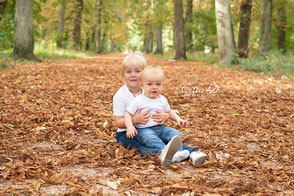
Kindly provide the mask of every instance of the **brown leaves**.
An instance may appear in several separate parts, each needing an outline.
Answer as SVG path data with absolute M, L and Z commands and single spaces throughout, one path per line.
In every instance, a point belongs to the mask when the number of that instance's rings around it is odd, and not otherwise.
M 166 124 L 181 130 L 184 144 L 196 148 L 210 155 L 201 167 L 193 167 L 190 160 L 175 164 L 168 168 L 162 167 L 156 157 L 142 158 L 135 149 L 129 150 L 116 143 L 115 136 L 116 128 L 113 123 L 112 110 L 112 96 L 124 84 L 119 81 L 120 64 L 124 56 L 119 54 L 97 56 L 89 59 L 49 62 L 19 66 L 14 69 L 0 71 L 0 195 L 6 195 L 11 193 L 37 195 L 49 194 L 56 195 L 152 195 L 255 195 L 294 194 L 293 183 L 294 167 L 293 125 L 294 104 L 293 99 L 294 85 L 287 80 L 271 79 L 251 73 L 210 66 L 204 66 L 199 62 L 178 61 L 174 62 L 160 61 L 148 56 L 148 64 L 158 64 L 164 69 L 166 76 L 164 93 L 172 108 L 178 111 L 179 115 L 190 122 L 190 128 L 184 129 L 170 121 Z M 213 96 L 207 93 L 212 84 L 220 88 Z M 186 91 L 181 90 L 186 84 Z

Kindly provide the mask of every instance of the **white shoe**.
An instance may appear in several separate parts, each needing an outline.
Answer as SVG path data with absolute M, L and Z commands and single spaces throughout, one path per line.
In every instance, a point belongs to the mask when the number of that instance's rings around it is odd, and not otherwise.
M 164 166 L 170 166 L 171 162 L 172 159 L 175 153 L 180 149 L 181 145 L 181 138 L 178 136 L 174 136 L 170 141 L 165 147 L 162 151 L 159 157 L 161 162 L 161 165 Z
M 177 151 L 174 155 L 172 159 L 172 163 L 177 163 L 182 161 L 188 158 L 190 154 L 191 153 L 187 150 L 183 150 L 181 151 Z
M 193 152 L 190 154 L 190 158 L 192 161 L 192 165 L 194 166 L 198 166 L 202 164 L 206 159 L 207 158 L 207 154 L 203 153 L 204 152 L 196 151 L 198 152 Z

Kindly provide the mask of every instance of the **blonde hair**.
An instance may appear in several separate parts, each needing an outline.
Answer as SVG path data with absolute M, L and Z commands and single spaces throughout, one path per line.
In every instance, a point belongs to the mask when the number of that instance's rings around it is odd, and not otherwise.
M 158 74 L 162 75 L 162 76 L 164 80 L 164 73 L 162 69 L 160 69 L 162 68 L 156 65 L 149 65 L 147 66 L 146 66 L 142 72 L 141 77 L 141 81 L 144 81 L 147 75 L 147 74 L 151 72 L 153 74 Z
M 124 74 L 127 64 L 133 61 L 137 61 L 138 63 L 142 65 L 143 69 L 147 66 L 147 62 L 145 58 L 142 54 L 138 53 L 134 53 L 127 55 L 124 59 L 122 63 L 121 69 L 121 73 L 120 78 L 123 82 L 125 82 L 124 79 Z

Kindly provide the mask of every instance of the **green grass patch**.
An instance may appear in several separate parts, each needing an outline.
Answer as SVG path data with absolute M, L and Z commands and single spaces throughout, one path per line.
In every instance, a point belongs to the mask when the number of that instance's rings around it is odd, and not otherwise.
M 70 49 L 64 49 L 55 47 L 49 48 L 42 47 L 42 46 L 37 44 L 35 48 L 34 53 L 37 57 L 42 59 L 45 60 L 56 60 L 75 59 L 85 58 L 93 56 L 97 55 L 92 51 L 78 51 Z
M 237 59 L 238 63 L 234 65 L 225 63 L 220 63 L 220 56 L 216 53 L 212 53 L 206 54 L 200 50 L 195 52 L 189 52 L 185 55 L 187 55 L 187 61 L 200 61 L 205 63 L 205 64 L 218 66 L 221 67 L 229 67 L 233 69 L 238 69 L 261 73 L 265 73 L 273 77 L 278 77 L 285 76 L 289 78 L 294 82 L 294 53 L 290 52 L 284 55 L 277 51 L 273 51 L 265 57 L 261 57 L 239 58 Z M 161 60 L 165 60 L 174 59 L 175 53 L 171 50 L 166 52 L 162 55 L 152 55 Z
M 214 53 L 205 54 L 203 51 L 197 51 L 193 52 L 188 52 L 186 53 L 187 59 L 187 61 L 197 61 L 204 62 L 207 64 L 214 64 L 218 62 L 219 62 L 219 55 L 218 55 Z M 164 54 L 160 55 L 161 54 L 152 55 L 155 57 L 161 60 L 167 60 L 174 59 L 175 53 L 173 50 L 167 50 L 169 51 L 165 51 Z
M 40 45 L 36 44 L 34 52 L 35 55 L 42 60 L 59 60 L 74 59 L 78 59 L 90 57 L 97 55 L 92 51 L 78 51 L 69 49 L 55 48 L 49 48 L 41 47 Z M 16 64 L 20 63 L 27 64 L 34 63 L 34 61 L 30 61 L 25 59 L 17 59 L 12 57 L 13 49 L 8 49 L 10 50 L 4 50 L 0 51 L 0 70 L 12 68 L 14 68 Z

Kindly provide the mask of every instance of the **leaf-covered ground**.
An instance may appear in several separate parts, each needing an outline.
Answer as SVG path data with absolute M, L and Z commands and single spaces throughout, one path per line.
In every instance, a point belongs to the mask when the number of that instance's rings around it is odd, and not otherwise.
M 124 54 L 108 54 L 86 59 L 49 62 L 25 65 L 20 65 L 13 69 L 0 71 L 0 195 L 24 194 L 33 195 L 180 195 L 208 195 L 212 194 L 223 195 L 258 195 L 294 195 L 294 84 L 285 78 L 277 79 L 252 73 L 203 65 L 199 62 L 183 62 L 161 61 L 147 56 L 149 64 L 161 65 L 166 74 L 165 94 L 173 109 L 177 110 L 181 116 L 190 121 L 190 127 L 185 129 L 178 127 L 173 121 L 167 124 L 177 128 L 182 132 L 184 144 L 197 148 L 210 155 L 208 159 L 201 167 L 193 167 L 190 160 L 175 164 L 168 168 L 162 167 L 156 158 L 142 159 L 135 150 L 126 150 L 114 140 L 116 130 L 112 117 L 112 97 L 122 84 L 119 80 L 119 70 Z

